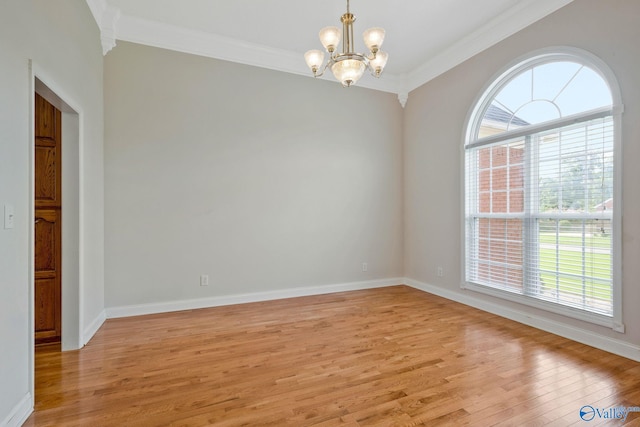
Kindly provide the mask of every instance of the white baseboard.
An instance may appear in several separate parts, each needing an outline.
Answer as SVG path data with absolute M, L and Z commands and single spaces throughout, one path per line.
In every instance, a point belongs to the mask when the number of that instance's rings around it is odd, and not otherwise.
M 87 344 L 106 320 L 106 311 L 102 310 L 100 313 L 83 332 L 81 345 L 83 346 Z
M 4 420 L 0 423 L 0 427 L 18 427 L 22 425 L 27 419 L 33 411 L 34 407 L 34 403 L 31 394 L 27 393 L 20 401 L 10 412 Z
M 106 308 L 106 318 L 115 318 L 196 309 L 263 301 L 340 292 L 375 288 L 398 285 L 402 283 L 403 278 L 390 278 L 386 279 L 308 287 L 302 287 L 262 292 L 239 294 L 224 296 L 176 301 L 114 307 Z
M 468 295 L 425 283 L 409 278 L 391 278 L 377 280 L 309 287 L 301 287 L 297 288 L 196 299 L 114 307 L 107 308 L 90 326 L 85 334 L 86 343 L 102 324 L 106 318 L 115 318 L 221 306 L 331 293 L 375 288 L 405 284 L 414 288 L 494 314 L 588 345 L 640 362 L 640 346 L 583 329 L 539 316 L 509 308 Z
M 559 322 L 502 306 L 498 304 L 479 299 L 472 296 L 456 292 L 405 277 L 403 283 L 414 288 L 494 314 L 530 326 L 612 353 L 640 362 L 640 346 Z

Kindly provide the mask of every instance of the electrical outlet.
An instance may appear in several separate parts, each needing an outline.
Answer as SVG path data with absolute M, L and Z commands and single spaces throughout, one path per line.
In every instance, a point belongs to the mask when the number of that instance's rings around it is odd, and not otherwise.
M 365 262 L 363 262 L 362 265 L 362 272 L 367 272 L 368 270 L 368 264 Z
M 200 286 L 209 286 L 209 276 L 204 274 L 200 276 Z
M 439 266 L 437 268 L 437 276 L 439 277 L 443 277 L 444 275 L 443 267 Z

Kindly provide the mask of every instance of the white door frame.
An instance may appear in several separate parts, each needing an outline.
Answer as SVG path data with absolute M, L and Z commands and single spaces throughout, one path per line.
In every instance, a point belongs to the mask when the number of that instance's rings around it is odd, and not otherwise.
M 83 292 L 83 175 L 83 116 L 82 109 L 46 71 L 30 59 L 29 64 L 30 125 L 29 134 L 29 214 L 32 219 L 35 213 L 34 199 L 35 195 L 35 154 L 34 143 L 35 109 L 34 94 L 38 93 L 62 112 L 62 236 L 62 295 L 61 300 L 62 332 L 62 351 L 80 349 L 85 343 L 83 339 L 83 307 L 84 303 Z M 29 328 L 29 363 L 31 394 L 35 403 L 35 316 L 34 297 L 35 293 L 34 260 L 34 229 L 30 226 L 29 231 Z

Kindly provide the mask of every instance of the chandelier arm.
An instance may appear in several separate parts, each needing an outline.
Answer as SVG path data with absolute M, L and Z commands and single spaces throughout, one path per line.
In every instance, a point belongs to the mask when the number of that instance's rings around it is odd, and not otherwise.
M 320 72 L 316 71 L 314 74 L 314 77 L 322 77 L 332 61 L 332 59 L 329 59 L 326 64 L 322 67 L 321 66 L 322 70 Z

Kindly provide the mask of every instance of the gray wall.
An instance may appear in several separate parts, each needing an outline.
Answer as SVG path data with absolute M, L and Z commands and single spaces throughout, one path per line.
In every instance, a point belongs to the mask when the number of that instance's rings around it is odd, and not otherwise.
M 30 178 L 32 171 L 30 162 L 32 115 L 30 108 L 34 91 L 27 62 L 32 59 L 41 78 L 61 91 L 60 96 L 78 109 L 81 147 L 80 169 L 82 222 L 80 232 L 83 248 L 82 261 L 78 268 L 83 272 L 84 309 L 82 330 L 102 312 L 104 306 L 103 291 L 103 107 L 102 86 L 103 66 L 99 34 L 94 20 L 85 2 L 81 0 L 57 2 L 38 0 L 6 0 L 0 7 L 0 142 L 2 150 L 0 157 L 0 213 L 6 203 L 15 206 L 15 229 L 4 229 L 0 220 L 0 376 L 0 425 L 23 399 L 28 399 L 32 383 L 29 361 L 32 349 L 29 307 L 31 302 L 29 265 L 30 231 L 34 224 L 30 207 Z
M 402 109 L 394 95 L 356 87 L 344 89 L 339 84 L 122 42 L 105 57 L 105 137 L 106 307 L 114 307 L 346 283 L 402 276 Z M 199 274 L 210 274 L 210 286 L 199 287 Z M 368 262 L 368 272 L 362 272 L 362 262 Z
M 461 291 L 461 172 L 462 134 L 469 107 L 490 78 L 513 59 L 538 48 L 569 44 L 590 51 L 608 63 L 619 79 L 625 106 L 623 121 L 624 163 L 623 281 L 625 334 L 474 294 L 478 298 L 640 345 L 640 287 L 636 286 L 640 271 L 640 194 L 637 190 L 640 129 L 639 37 L 640 3 L 634 0 L 578 0 L 412 92 L 404 112 L 393 95 L 357 88 L 346 90 L 336 84 L 121 42 L 106 58 L 103 101 L 103 63 L 97 27 L 84 1 L 6 0 L 0 10 L 0 213 L 5 203 L 15 206 L 16 228 L 0 232 L 0 424 L 28 396 L 32 383 L 29 362 L 31 348 L 29 240 L 32 221 L 30 209 L 31 85 L 27 61 L 33 58 L 44 82 L 53 83 L 62 98 L 79 112 L 79 280 L 82 284 L 80 333 L 88 331 L 105 307 L 111 307 L 367 280 L 404 275 L 467 296 L 470 292 Z M 198 287 L 198 275 L 205 273 L 211 276 L 210 287 Z M 445 277 L 435 276 L 438 265 L 445 267 Z M 361 272 L 361 262 L 369 263 L 369 272 Z
M 637 188 L 640 177 L 640 169 L 637 165 L 640 154 L 640 82 L 638 75 L 640 52 L 637 45 L 640 38 L 640 2 L 633 0 L 577 0 L 572 3 L 412 92 L 405 113 L 405 137 L 404 141 L 405 173 L 405 275 L 419 281 L 495 303 L 640 345 L 640 312 L 637 308 L 640 298 L 638 279 L 640 275 L 640 193 Z M 624 156 L 623 161 L 623 311 L 627 332 L 623 335 L 607 329 L 501 301 L 460 289 L 462 279 L 461 234 L 462 230 L 461 179 L 463 133 L 469 109 L 489 81 L 515 59 L 537 49 L 559 45 L 573 46 L 589 51 L 604 60 L 617 76 L 625 108 L 622 130 Z M 444 266 L 445 277 L 437 277 L 437 266 Z

